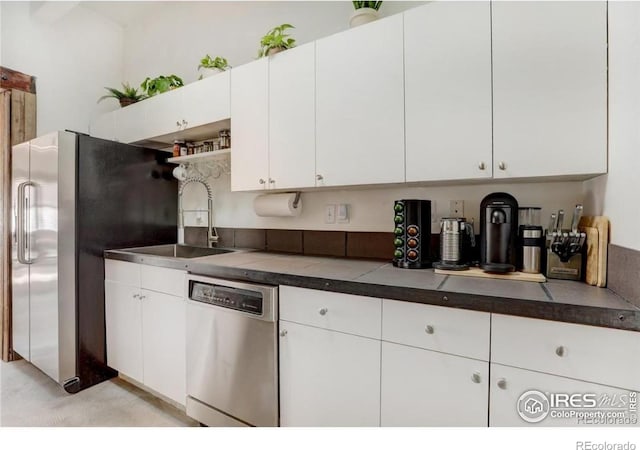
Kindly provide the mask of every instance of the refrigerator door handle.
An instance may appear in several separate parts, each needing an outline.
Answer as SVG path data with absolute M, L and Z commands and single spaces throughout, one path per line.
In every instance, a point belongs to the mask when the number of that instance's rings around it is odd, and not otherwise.
M 18 193 L 17 205 L 18 209 L 17 214 L 16 232 L 17 242 L 17 258 L 19 263 L 26 264 L 32 264 L 34 260 L 27 259 L 25 256 L 29 248 L 27 224 L 28 224 L 27 216 L 28 212 L 28 199 L 25 194 L 27 186 L 34 186 L 33 182 L 23 182 L 18 186 L 17 195 Z

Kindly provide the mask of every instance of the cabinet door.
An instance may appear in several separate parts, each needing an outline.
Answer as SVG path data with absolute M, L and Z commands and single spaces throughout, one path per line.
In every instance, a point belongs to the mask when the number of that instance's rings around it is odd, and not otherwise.
M 116 111 L 115 118 L 115 139 L 120 142 L 125 143 L 133 143 L 149 137 L 147 128 L 150 124 L 149 121 L 154 119 L 147 117 L 148 107 L 147 109 L 149 99 L 144 101 L 133 104 Z
M 105 312 L 107 355 L 107 364 L 127 376 L 143 383 L 142 320 L 142 307 L 140 299 L 140 292 L 139 287 L 105 281 Z
M 117 140 L 116 131 L 116 125 L 115 120 L 116 114 L 120 112 L 116 110 L 101 115 L 93 120 L 90 124 L 90 135 L 94 137 L 109 140 Z
M 489 363 L 471 359 L 391 343 L 382 342 L 381 412 L 381 426 L 487 426 L 487 418 L 489 378 Z
M 180 89 L 182 117 L 187 122 L 186 127 L 190 128 L 224 120 L 230 118 L 230 72 L 226 71 L 187 85 Z
M 318 186 L 350 185 L 404 182 L 404 88 L 402 15 L 396 15 L 316 41 L 316 133 L 316 170 L 320 178 Z
M 315 186 L 315 42 L 271 56 L 269 64 L 269 188 L 298 188 Z
M 185 302 L 183 298 L 142 289 L 142 338 L 144 353 L 144 384 L 154 390 L 183 405 L 185 404 L 186 390 L 186 379 Z
M 269 167 L 268 132 L 268 58 L 262 58 L 256 61 L 231 69 L 231 113 L 233 148 L 231 155 L 231 191 L 239 191 L 266 189 Z
M 404 13 L 406 144 L 406 181 L 420 181 L 488 178 L 492 177 L 491 80 L 491 15 L 489 2 L 480 1 L 476 2 L 432 2 Z
M 182 97 L 182 88 L 178 88 L 173 90 L 159 94 L 140 103 L 145 106 L 145 122 L 138 124 L 143 133 L 143 139 L 150 139 L 159 136 L 171 133 L 184 129 L 188 126 L 183 108 Z
M 637 393 L 597 384 L 495 364 L 491 364 L 490 409 L 489 426 L 565 426 L 612 426 L 627 425 L 638 426 Z M 567 414 L 572 410 L 583 413 L 598 412 L 619 414 L 628 417 L 628 422 L 624 419 L 606 419 L 614 421 L 602 424 L 573 417 L 563 418 L 556 415 L 563 412 Z M 572 400 L 575 406 L 583 403 L 586 407 L 572 407 L 559 398 L 556 394 L 574 396 Z M 596 405 L 589 406 L 590 401 L 584 394 L 592 395 Z M 634 411 L 629 410 L 634 402 L 636 406 Z M 527 396 L 526 393 L 530 391 L 539 391 Z M 526 420 L 518 412 L 522 410 Z M 551 393 L 556 398 L 552 403 Z
M 596 174 L 607 172 L 607 24 L 606 2 L 492 2 L 494 118 L 494 177 L 501 178 Z
M 282 426 L 378 426 L 380 409 L 380 341 L 288 322 L 280 320 L 280 417 Z

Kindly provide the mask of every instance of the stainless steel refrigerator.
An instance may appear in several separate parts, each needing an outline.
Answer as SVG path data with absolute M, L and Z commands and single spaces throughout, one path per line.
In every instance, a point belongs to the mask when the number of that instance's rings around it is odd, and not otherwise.
M 72 132 L 56 132 L 13 147 L 12 152 L 12 192 L 13 214 L 12 241 L 12 299 L 13 350 L 52 378 L 69 392 L 76 392 L 114 376 L 116 372 L 106 366 L 104 299 L 104 250 L 136 246 L 175 243 L 177 236 L 177 182 L 171 175 L 172 167 L 165 162 L 167 154 L 160 151 L 103 140 Z

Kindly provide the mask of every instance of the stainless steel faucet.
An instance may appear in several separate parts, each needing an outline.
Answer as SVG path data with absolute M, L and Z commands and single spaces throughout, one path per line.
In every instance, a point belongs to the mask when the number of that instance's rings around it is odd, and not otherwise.
M 206 178 L 198 176 L 191 176 L 180 182 L 178 194 L 179 195 L 178 204 L 178 211 L 179 215 L 178 220 L 178 244 L 184 244 L 184 212 L 202 212 L 205 210 L 184 210 L 182 206 L 182 198 L 185 187 L 192 182 L 201 183 L 205 188 L 207 193 L 208 203 L 207 215 L 208 219 L 207 244 L 208 247 L 213 247 L 218 241 L 217 231 L 213 225 L 213 193 L 212 188 L 206 180 Z

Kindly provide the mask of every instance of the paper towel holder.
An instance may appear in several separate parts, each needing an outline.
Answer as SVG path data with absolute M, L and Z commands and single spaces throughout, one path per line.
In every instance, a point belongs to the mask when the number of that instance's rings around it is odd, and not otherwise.
M 298 206 L 301 196 L 301 192 L 299 191 L 294 194 L 296 194 L 292 205 L 295 210 L 296 208 L 297 210 Z

